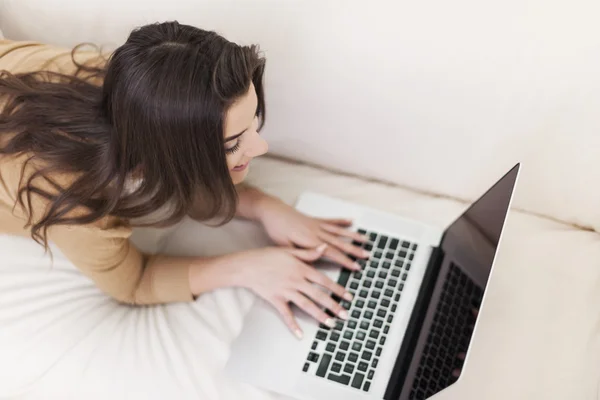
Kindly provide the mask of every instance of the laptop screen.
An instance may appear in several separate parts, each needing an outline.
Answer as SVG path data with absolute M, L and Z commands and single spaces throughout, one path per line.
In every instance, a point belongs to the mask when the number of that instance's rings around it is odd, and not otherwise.
M 471 277 L 481 288 L 485 288 L 489 276 L 508 211 L 520 165 L 517 164 L 449 226 L 445 232 L 440 246 L 444 252 L 445 256 L 449 258 Z

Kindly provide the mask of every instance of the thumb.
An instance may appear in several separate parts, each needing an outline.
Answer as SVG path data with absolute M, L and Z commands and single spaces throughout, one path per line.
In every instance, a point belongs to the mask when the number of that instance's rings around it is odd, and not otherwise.
M 315 261 L 322 257 L 328 245 L 325 243 L 313 249 L 290 249 L 289 252 L 300 260 L 308 262 Z

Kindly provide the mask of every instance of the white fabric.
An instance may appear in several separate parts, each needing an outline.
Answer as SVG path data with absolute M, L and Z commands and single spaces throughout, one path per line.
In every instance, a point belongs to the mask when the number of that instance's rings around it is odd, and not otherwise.
M 600 2 L 589 0 L 558 1 L 512 0 L 491 3 L 473 0 L 400 2 L 349 0 L 285 1 L 114 0 L 96 1 L 3 0 L 0 4 L 0 25 L 7 36 L 16 39 L 33 39 L 67 45 L 88 41 L 115 46 L 123 43 L 133 26 L 173 19 L 216 31 L 239 43 L 259 43 L 268 57 L 267 76 L 268 122 L 264 131 L 274 153 L 431 192 L 472 200 L 490 181 L 518 161 L 523 161 L 522 194 L 516 205 L 521 208 L 585 226 L 600 228 L 600 157 L 596 156 L 600 143 L 600 118 L 596 118 L 600 103 L 600 25 L 597 20 Z
M 241 329 L 243 317 L 253 302 L 254 295 L 241 289 L 224 289 L 203 295 L 195 303 L 150 307 L 131 307 L 117 304 L 103 295 L 55 250 L 55 264 L 51 270 L 38 247 L 25 238 L 0 237 L 0 292 L 0 399 L 38 400 L 91 399 L 199 399 L 266 400 L 280 397 L 231 380 L 221 371 L 228 356 L 230 343 Z M 459 383 L 439 395 L 435 400 L 454 399 L 472 400 L 541 399 L 548 400 L 595 399 L 600 369 L 600 314 L 597 309 L 600 302 L 600 247 L 595 233 L 574 230 L 568 226 L 512 211 L 466 367 Z M 387 210 L 442 226 L 451 221 L 466 206 L 457 202 L 268 159 L 262 159 L 253 164 L 250 181 L 291 203 L 304 188 Z M 161 249 L 171 254 L 214 255 L 265 244 L 267 239 L 253 223 L 238 221 L 219 229 L 207 228 L 190 220 L 167 230 L 136 231 L 135 240 L 144 249 Z

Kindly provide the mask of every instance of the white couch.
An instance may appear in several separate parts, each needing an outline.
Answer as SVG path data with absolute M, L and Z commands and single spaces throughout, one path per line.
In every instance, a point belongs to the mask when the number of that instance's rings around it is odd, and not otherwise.
M 249 181 L 291 203 L 306 188 L 444 226 L 516 161 L 522 161 L 522 174 L 494 273 L 462 379 L 434 399 L 489 400 L 522 399 L 535 400 L 597 399 L 600 374 L 600 193 L 596 186 L 600 179 L 600 117 L 600 26 L 596 23 L 597 5 L 590 1 L 566 2 L 515 0 L 491 3 L 472 0 L 409 2 L 376 1 L 152 1 L 0 0 L 0 28 L 8 38 L 45 41 L 70 46 L 86 40 L 113 47 L 123 42 L 134 25 L 172 19 L 216 30 L 235 42 L 260 44 L 268 58 L 266 84 L 269 117 L 264 135 L 270 142 L 272 156 L 255 162 Z M 229 349 L 255 296 L 239 289 L 220 290 L 200 297 L 195 303 L 143 308 L 126 307 L 106 298 L 56 250 L 53 270 L 39 248 L 26 239 L 4 237 L 0 239 L 0 399 L 274 399 L 280 397 L 232 380 L 222 373 Z M 135 242 L 146 250 L 183 254 L 210 255 L 266 244 L 265 237 L 255 225 L 238 220 L 217 231 L 186 220 L 170 230 L 136 230 Z

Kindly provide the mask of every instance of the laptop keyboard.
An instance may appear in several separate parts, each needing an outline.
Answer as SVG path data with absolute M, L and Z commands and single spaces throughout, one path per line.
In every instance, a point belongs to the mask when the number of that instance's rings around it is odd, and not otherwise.
M 346 288 L 354 297 L 351 303 L 334 295 L 333 298 L 349 311 L 348 321 L 337 319 L 337 326 L 332 329 L 324 325 L 320 325 L 302 371 L 357 389 L 368 392 L 376 372 L 380 356 L 384 350 L 389 330 L 397 309 L 405 283 L 410 273 L 412 261 L 418 244 L 359 228 L 358 232 L 369 237 L 369 241 L 362 244 L 362 248 L 372 252 L 369 259 L 356 261 L 363 267 L 362 271 L 352 272 L 343 269 L 337 282 Z M 331 311 L 325 310 L 333 318 Z M 361 245 L 355 241 L 353 245 Z
M 473 311 L 479 309 L 483 295 L 483 290 L 479 287 L 455 265 L 451 264 L 436 311 L 433 321 L 410 394 L 408 399 L 421 400 L 427 399 L 452 384 L 458 378 L 453 375 L 453 371 L 462 367 L 463 361 L 458 358 L 458 354 L 467 350 L 472 336 L 476 315 Z

